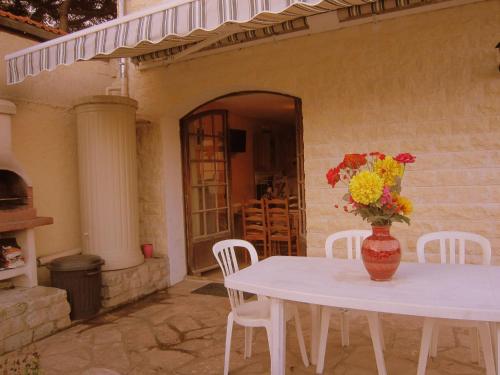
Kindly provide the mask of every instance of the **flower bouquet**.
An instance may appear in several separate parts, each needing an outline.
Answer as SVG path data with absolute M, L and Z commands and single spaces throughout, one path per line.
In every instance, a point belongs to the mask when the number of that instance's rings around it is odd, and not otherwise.
M 368 154 L 346 154 L 344 158 L 335 168 L 331 168 L 326 175 L 328 184 L 334 187 L 340 182 L 346 184 L 348 191 L 343 198 L 344 203 L 343 208 L 345 212 L 360 216 L 372 225 L 373 235 L 365 239 L 362 246 L 362 256 L 365 265 L 373 280 L 386 280 L 391 278 L 399 265 L 401 254 L 399 242 L 388 233 L 392 222 L 402 222 L 410 224 L 409 216 L 413 209 L 412 201 L 401 195 L 401 182 L 404 175 L 406 164 L 415 163 L 416 157 L 408 153 L 403 153 L 394 157 L 385 155 L 379 152 L 372 152 Z M 334 206 L 339 209 L 339 204 Z

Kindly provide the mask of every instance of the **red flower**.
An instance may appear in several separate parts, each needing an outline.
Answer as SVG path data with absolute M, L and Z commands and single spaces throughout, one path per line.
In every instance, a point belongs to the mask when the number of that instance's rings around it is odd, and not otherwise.
M 372 152 L 368 155 L 375 157 L 376 157 L 381 160 L 384 160 L 385 158 L 385 154 L 378 152 Z
M 400 163 L 406 164 L 410 163 L 414 163 L 416 159 L 417 158 L 409 153 L 401 153 L 394 158 L 394 159 Z
M 357 169 L 366 164 L 367 163 L 366 154 L 346 154 L 342 163 L 348 168 L 353 169 Z
M 335 187 L 336 183 L 340 180 L 340 175 L 339 173 L 340 171 L 338 167 L 334 168 L 332 168 L 327 172 L 326 177 L 329 185 L 330 185 L 333 187 Z

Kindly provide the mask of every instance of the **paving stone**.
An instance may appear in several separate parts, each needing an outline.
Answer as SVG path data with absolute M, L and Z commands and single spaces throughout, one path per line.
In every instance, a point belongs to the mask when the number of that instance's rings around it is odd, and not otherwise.
M 92 351 L 93 355 L 93 365 L 98 366 L 105 367 L 112 370 L 116 371 L 120 373 L 125 373 L 130 369 L 130 363 L 125 347 L 125 345 L 121 342 L 110 344 L 103 344 L 94 346 Z
M 122 329 L 123 340 L 126 346 L 129 351 L 136 351 L 141 352 L 157 346 L 157 342 L 148 325 L 144 323 L 131 326 L 127 326 Z
M 207 328 L 203 328 L 198 330 L 194 330 L 186 333 L 185 335 L 185 339 L 190 340 L 190 339 L 201 338 L 207 338 L 212 336 L 219 328 L 220 327 L 211 327 Z M 225 334 L 225 329 L 224 331 L 224 336 Z
M 82 375 L 121 375 L 121 374 L 115 371 L 105 368 L 99 368 L 93 367 L 83 372 Z
M 213 346 L 214 342 L 213 340 L 194 339 L 192 340 L 185 341 L 180 344 L 175 346 L 174 349 L 179 349 L 185 351 L 193 352 L 197 352 L 209 347 Z
M 153 349 L 145 353 L 145 357 L 149 360 L 150 365 L 154 368 L 158 370 L 169 371 L 173 370 L 195 359 L 195 357 L 189 354 L 178 351 L 167 350 L 163 351 L 158 349 Z
M 91 357 L 89 353 L 78 349 L 68 352 L 64 353 L 64 355 L 56 355 L 42 356 L 40 360 L 40 364 L 42 368 L 47 368 L 48 372 L 52 371 L 56 371 L 62 374 L 77 370 L 82 370 L 88 367 L 91 362 Z
M 98 345 L 103 344 L 109 344 L 123 341 L 122 340 L 122 334 L 114 324 L 113 326 L 100 327 L 94 328 L 94 344 Z
M 179 315 L 181 314 L 174 316 L 169 320 L 169 324 L 174 327 L 179 331 L 184 332 L 195 330 L 202 328 L 202 326 L 196 321 L 188 315 L 187 314 Z
M 178 332 L 169 327 L 168 325 L 164 324 L 165 325 L 156 326 L 154 329 L 154 334 L 159 343 L 166 346 L 169 346 L 177 344 L 181 342 L 181 338 Z

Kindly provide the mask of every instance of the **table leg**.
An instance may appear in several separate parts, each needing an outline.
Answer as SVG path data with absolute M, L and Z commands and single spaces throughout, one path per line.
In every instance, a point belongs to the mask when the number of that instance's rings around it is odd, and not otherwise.
M 367 315 L 369 326 L 371 336 L 373 345 L 378 372 L 379 375 L 387 375 L 384 358 L 381 338 L 380 325 L 378 317 L 378 313 L 374 312 L 367 312 Z
M 434 327 L 436 324 L 436 320 L 432 318 L 425 318 L 424 321 L 422 334 L 420 351 L 418 364 L 417 375 L 425 375 L 427 362 L 432 339 L 433 331 Z
M 500 375 L 500 323 L 492 323 L 496 329 L 496 351 L 497 371 L 497 375 Z
M 276 298 L 271 298 L 271 322 L 272 326 L 271 365 L 271 375 L 285 375 L 286 355 L 286 325 L 284 311 L 284 301 Z
M 317 364 L 318 348 L 319 339 L 320 321 L 320 311 L 321 309 L 319 305 L 310 305 L 311 315 L 311 341 L 310 345 L 311 345 L 310 353 L 311 357 L 311 362 L 314 366 Z
M 490 331 L 489 324 L 486 322 L 479 322 L 478 327 L 485 363 L 486 371 L 487 375 L 494 375 L 496 372 L 495 367 L 491 336 Z

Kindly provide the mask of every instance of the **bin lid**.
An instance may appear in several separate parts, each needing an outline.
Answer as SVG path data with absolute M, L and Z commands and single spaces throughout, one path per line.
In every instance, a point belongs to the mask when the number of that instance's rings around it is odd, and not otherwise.
M 78 271 L 91 270 L 96 268 L 104 264 L 104 260 L 100 256 L 94 255 L 85 254 L 83 255 L 74 255 L 58 258 L 49 263 L 47 266 L 51 271 Z

